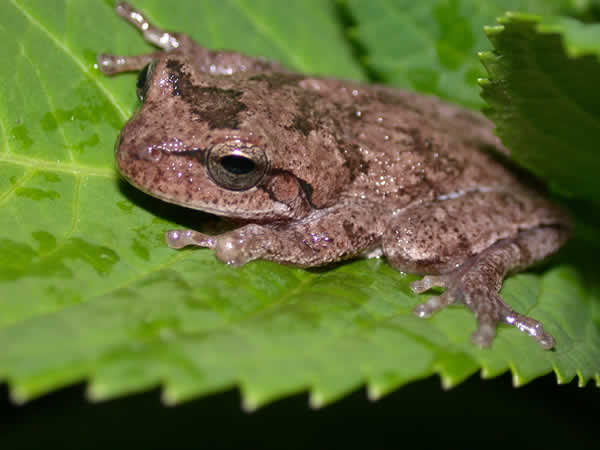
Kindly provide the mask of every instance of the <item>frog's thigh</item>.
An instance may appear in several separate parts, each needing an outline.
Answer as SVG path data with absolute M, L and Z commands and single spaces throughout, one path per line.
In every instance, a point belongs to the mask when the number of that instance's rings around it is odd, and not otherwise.
M 459 197 L 410 207 L 387 222 L 383 242 L 383 250 L 390 264 L 400 271 L 423 274 L 441 274 L 451 272 L 475 255 L 479 254 L 499 240 L 517 236 L 520 230 L 533 228 L 539 225 L 557 223 L 559 219 L 554 217 L 556 213 L 544 199 L 519 196 L 504 192 L 472 192 Z
M 456 302 L 464 303 L 477 317 L 478 327 L 472 337 L 474 343 L 483 346 L 490 345 L 495 334 L 496 324 L 502 322 L 513 326 L 533 337 L 544 349 L 553 348 L 554 339 L 543 327 L 540 322 L 513 311 L 498 294 L 503 280 L 508 273 L 521 270 L 542 259 L 558 249 L 568 237 L 567 228 L 561 225 L 565 219 L 543 199 L 526 196 L 513 197 L 498 193 L 475 193 L 459 198 L 451 199 L 424 207 L 412 207 L 395 219 L 384 235 L 383 246 L 385 254 L 396 269 L 412 272 L 443 275 L 428 276 L 410 286 L 417 293 L 423 292 L 434 286 L 447 288 L 444 293 L 416 306 L 415 313 L 421 317 L 426 317 L 443 308 Z
M 415 313 L 421 317 L 428 317 L 436 311 L 456 302 L 464 303 L 474 314 L 479 326 L 472 336 L 473 343 L 482 346 L 490 345 L 495 335 L 497 323 L 504 323 L 511 325 L 535 339 L 544 350 L 554 347 L 554 338 L 545 330 L 541 322 L 518 313 L 505 303 L 498 293 L 503 280 L 507 273 L 521 270 L 542 259 L 558 249 L 568 236 L 568 231 L 562 226 L 540 226 L 529 230 L 519 232 L 516 237 L 500 240 L 478 255 L 474 256 L 455 271 L 449 274 L 436 276 L 427 276 L 423 280 L 413 283 L 410 287 L 416 292 L 422 292 L 433 286 L 441 286 L 447 288 L 443 294 L 431 298 L 415 307 Z

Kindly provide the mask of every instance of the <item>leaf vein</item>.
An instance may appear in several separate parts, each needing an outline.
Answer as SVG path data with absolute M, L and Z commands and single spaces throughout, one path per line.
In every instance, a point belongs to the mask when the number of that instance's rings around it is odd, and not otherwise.
M 109 90 L 99 81 L 97 77 L 93 76 L 83 60 L 69 48 L 55 35 L 38 20 L 21 4 L 14 0 L 10 0 L 11 4 L 35 27 L 48 37 L 55 45 L 58 48 L 72 60 L 80 69 L 100 90 L 114 106 L 122 117 L 125 120 L 128 116 L 124 109 L 117 101 Z
M 22 187 L 37 173 L 37 170 L 32 167 L 23 173 L 19 179 L 11 186 L 11 188 L 4 192 L 0 197 L 0 206 L 6 203 L 18 189 Z
M 120 284 L 112 286 L 105 290 L 92 295 L 88 300 L 106 295 L 112 292 L 127 288 L 136 282 L 141 280 L 151 274 L 170 267 L 181 260 L 191 257 L 188 252 L 176 252 L 176 254 L 168 259 L 164 262 L 155 266 L 150 267 L 149 269 L 135 275 L 129 279 L 124 281 Z
M 101 177 L 108 178 L 118 178 L 117 174 L 114 169 L 104 168 L 99 168 L 73 163 L 63 163 L 59 160 L 51 161 L 35 159 L 13 154 L 0 154 L 0 163 L 6 163 L 31 168 L 42 169 L 48 171 L 67 173 L 75 175 L 80 175 Z
M 37 259 L 38 263 L 45 259 L 49 258 L 63 248 L 76 231 L 77 225 L 79 221 L 80 205 L 81 176 L 75 175 L 76 185 L 74 191 L 73 211 L 70 226 L 60 244 L 54 246 L 51 250 L 44 253 L 39 252 Z
M 51 96 L 48 88 L 42 79 L 41 73 L 39 69 L 39 64 L 36 64 L 28 55 L 22 41 L 19 44 L 21 54 L 30 64 L 39 82 L 43 92 L 46 97 L 50 111 L 50 113 L 58 129 L 64 144 L 66 149 L 67 147 L 71 162 L 73 160 L 72 145 L 68 141 L 63 127 L 59 125 L 59 121 L 56 115 L 56 108 Z

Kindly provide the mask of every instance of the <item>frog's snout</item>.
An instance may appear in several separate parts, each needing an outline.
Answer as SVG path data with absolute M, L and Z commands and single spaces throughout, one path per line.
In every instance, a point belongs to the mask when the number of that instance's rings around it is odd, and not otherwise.
M 156 145 L 156 140 L 142 132 L 147 129 L 140 125 L 136 119 L 132 119 L 122 130 L 115 144 L 115 156 L 121 170 L 124 166 L 134 161 L 147 162 L 156 164 L 161 160 L 163 151 Z

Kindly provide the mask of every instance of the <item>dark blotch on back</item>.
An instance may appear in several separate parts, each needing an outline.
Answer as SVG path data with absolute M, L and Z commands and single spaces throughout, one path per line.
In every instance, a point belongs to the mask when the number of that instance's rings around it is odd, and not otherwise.
M 297 112 L 294 116 L 292 121 L 291 128 L 299 131 L 306 136 L 308 136 L 312 130 L 317 130 L 323 126 L 321 115 L 317 112 L 313 106 L 313 101 L 310 101 L 311 97 L 316 97 L 316 95 L 312 95 L 308 93 L 300 98 L 297 104 Z M 317 102 L 317 99 L 313 100 Z
M 294 116 L 291 125 L 287 128 L 300 131 L 303 135 L 307 136 L 313 130 L 317 128 L 320 124 L 319 118 L 315 116 L 314 109 L 311 104 L 305 97 L 311 95 L 308 91 L 301 98 L 297 105 L 298 112 Z M 271 90 L 276 89 L 284 89 L 288 86 L 292 87 L 297 86 L 299 81 L 305 79 L 303 75 L 277 72 L 269 72 L 256 75 L 249 78 L 249 80 L 262 82 L 266 82 Z
M 195 85 L 190 81 L 190 76 L 183 71 L 182 64 L 173 60 L 169 60 L 166 65 L 171 72 L 170 80 L 173 86 L 173 95 L 181 97 L 185 101 L 192 107 L 192 112 L 199 117 L 202 121 L 206 122 L 211 129 L 237 129 L 239 126 L 239 113 L 247 109 L 247 106 L 238 99 L 242 94 L 241 91 L 230 89 L 224 89 L 213 87 L 203 87 Z
M 367 174 L 369 167 L 368 163 L 364 158 L 360 151 L 358 144 L 348 144 L 338 139 L 338 146 L 343 149 L 343 152 L 345 160 L 345 166 L 349 169 L 351 174 L 352 180 L 360 173 Z

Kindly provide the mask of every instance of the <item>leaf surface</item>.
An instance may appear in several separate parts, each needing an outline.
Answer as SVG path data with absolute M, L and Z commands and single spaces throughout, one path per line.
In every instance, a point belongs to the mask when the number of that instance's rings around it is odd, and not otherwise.
M 483 96 L 490 105 L 486 112 L 497 125 L 497 131 L 506 145 L 512 149 L 513 157 L 520 164 L 549 182 L 553 189 L 568 197 L 574 197 L 597 205 L 599 201 L 600 181 L 597 175 L 600 170 L 600 154 L 598 147 L 600 124 L 600 93 L 596 86 L 600 75 L 600 24 L 586 25 L 573 19 L 561 17 L 540 17 L 511 12 L 499 20 L 500 26 L 487 28 L 487 33 L 494 45 L 494 52 L 483 53 L 481 57 L 489 72 L 489 79 L 482 80 Z
M 518 385 L 554 370 L 562 383 L 577 376 L 582 384 L 599 375 L 600 335 L 589 313 L 599 302 L 600 290 L 571 258 L 537 273 L 520 274 L 506 281 L 502 294 L 518 310 L 541 319 L 558 340 L 556 351 L 542 352 L 532 340 L 513 329 L 502 327 L 492 349 L 476 349 L 468 340 L 475 327 L 474 318 L 461 307 L 450 308 L 425 321 L 414 316 L 411 309 L 426 297 L 412 295 L 407 286 L 414 278 L 394 271 L 383 261 L 367 260 L 350 262 L 328 270 L 306 271 L 258 261 L 237 270 L 218 263 L 209 250 L 172 251 L 163 244 L 163 231 L 174 226 L 195 226 L 211 220 L 206 215 L 163 204 L 120 182 L 114 168 L 112 148 L 120 128 L 136 107 L 134 75 L 105 78 L 93 67 L 97 52 L 135 54 L 149 51 L 137 33 L 117 18 L 108 2 L 78 1 L 9 0 L 0 4 L 2 38 L 0 76 L 0 230 L 0 380 L 8 381 L 13 398 L 21 402 L 79 380 L 88 380 L 91 399 L 104 399 L 162 384 L 166 402 L 175 402 L 239 385 L 248 410 L 295 391 L 310 390 L 312 405 L 321 406 L 366 383 L 373 399 L 405 383 L 437 373 L 446 387 L 455 385 L 480 369 L 486 378 L 511 370 Z M 280 59 L 300 70 L 361 79 L 362 73 L 342 35 L 333 5 L 320 1 L 287 3 L 272 1 L 182 1 L 172 4 L 149 0 L 133 2 L 164 28 L 186 31 L 209 47 L 226 47 Z
M 554 14 L 564 12 L 576 13 L 587 8 L 588 1 L 578 2 L 567 0 L 505 0 L 497 1 L 461 0 L 431 0 L 418 2 L 409 0 L 374 0 L 367 2 L 360 0 L 346 0 L 345 3 L 356 23 L 352 36 L 366 52 L 365 59 L 367 65 L 383 81 L 414 90 L 433 94 L 460 104 L 473 107 L 483 107 L 477 84 L 477 78 L 485 76 L 485 71 L 477 57 L 477 52 L 490 48 L 490 44 L 481 30 L 507 11 L 521 11 Z

